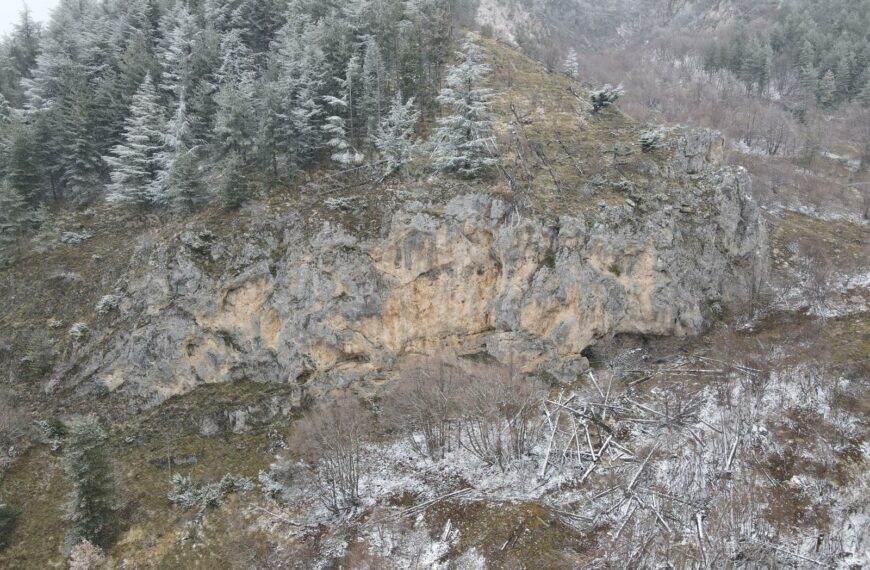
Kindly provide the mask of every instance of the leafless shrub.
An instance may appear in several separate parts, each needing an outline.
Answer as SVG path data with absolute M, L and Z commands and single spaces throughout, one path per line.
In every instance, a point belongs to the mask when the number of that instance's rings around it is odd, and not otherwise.
M 524 460 L 534 444 L 542 426 L 540 405 L 546 393 L 545 387 L 540 380 L 525 378 L 506 367 L 479 366 L 471 370 L 466 384 L 462 387 L 458 397 L 458 444 L 486 463 L 506 470 L 512 462 Z
M 450 450 L 454 432 L 454 421 L 458 404 L 457 398 L 465 381 L 465 375 L 460 367 L 460 363 L 442 358 L 414 365 L 406 370 L 384 398 L 384 416 L 388 424 L 395 430 L 406 437 L 413 448 L 419 453 L 434 460 L 443 459 Z
M 807 277 L 806 282 L 807 296 L 815 313 L 824 319 L 826 306 L 832 290 L 835 272 L 835 268 L 827 249 L 823 244 L 811 239 L 804 239 L 799 245 L 803 260 L 803 268 Z
M 362 465 L 361 458 L 362 446 L 373 433 L 369 413 L 355 397 L 347 395 L 330 402 L 321 402 L 310 411 L 295 426 L 289 442 L 289 449 L 305 461 L 314 473 L 318 497 L 331 512 L 338 515 L 357 505 L 359 501 L 359 484 Z

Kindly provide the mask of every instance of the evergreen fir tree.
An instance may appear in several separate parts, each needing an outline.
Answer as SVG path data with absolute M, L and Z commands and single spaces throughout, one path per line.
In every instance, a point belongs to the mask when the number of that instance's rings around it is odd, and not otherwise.
M 347 165 L 356 165 L 361 164 L 364 160 L 364 156 L 354 148 L 348 137 L 345 119 L 339 115 L 333 115 L 328 117 L 322 129 L 327 139 L 326 145 L 332 149 L 331 159 L 340 164 Z M 341 112 L 348 107 L 342 100 L 335 98 L 329 98 L 330 104 Z
M 862 105 L 869 109 L 870 109 L 870 76 L 864 83 L 864 86 L 859 95 L 859 100 Z
M 271 43 L 283 22 L 283 2 L 279 0 L 242 0 L 238 7 L 234 10 L 233 17 L 234 22 L 240 27 L 242 39 L 256 57 L 261 60 L 267 53 Z
M 109 193 L 107 200 L 137 207 L 147 206 L 160 202 L 162 193 L 159 183 L 161 172 L 161 156 L 164 149 L 164 134 L 165 126 L 156 90 L 150 75 L 147 75 L 132 101 L 130 115 L 125 122 L 123 142 L 112 149 L 112 155 L 105 158 L 111 169 L 110 174 L 112 183 L 108 187 Z
M 821 105 L 825 106 L 829 106 L 834 103 L 836 92 L 836 80 L 834 74 L 831 70 L 827 70 L 819 82 L 818 89 L 818 99 Z
M 72 527 L 70 531 L 72 543 L 77 543 L 84 538 L 94 544 L 105 548 L 113 542 L 119 531 L 119 522 L 118 511 L 120 507 L 118 484 L 109 457 L 106 434 L 94 417 L 86 417 L 72 423 L 64 460 L 64 466 L 73 488 L 68 505 L 67 517 L 71 522 Z
M 220 159 L 228 153 L 233 153 L 247 163 L 255 149 L 257 126 L 255 107 L 255 87 L 253 74 L 248 71 L 237 77 L 229 77 L 224 80 L 215 98 L 217 106 L 214 130 L 218 147 L 218 152 L 216 158 Z
M 38 152 L 36 141 L 30 128 L 23 124 L 16 122 L 10 124 L 7 131 L 11 137 L 9 143 L 6 160 L 6 174 L 8 182 L 14 190 L 18 193 L 32 206 L 36 206 L 39 201 L 40 181 L 40 174 L 37 162 Z
M 219 174 L 220 178 L 218 187 L 219 191 L 219 198 L 221 203 L 225 208 L 230 209 L 236 208 L 242 204 L 251 197 L 252 189 L 248 176 L 247 165 L 240 155 L 232 152 L 222 161 L 222 167 Z
M 194 16 L 184 4 L 179 4 L 166 25 L 170 29 L 166 32 L 166 47 L 162 57 L 164 68 L 160 89 L 171 96 L 172 102 L 177 102 L 183 94 L 193 91 L 195 57 L 197 46 L 200 40 L 201 31 Z
M 20 78 L 30 78 L 32 69 L 36 66 L 40 48 L 40 41 L 41 31 L 39 23 L 34 20 L 31 11 L 24 3 L 18 22 L 15 26 L 11 38 L 10 54 L 16 71 Z
M 7 99 L 0 92 L 0 179 L 6 175 L 7 165 L 7 156 L 11 142 L 10 123 L 11 125 L 11 109 L 8 104 Z
M 129 37 L 123 54 L 118 64 L 119 68 L 122 100 L 128 106 L 133 96 L 146 77 L 150 73 L 157 67 L 151 50 L 149 40 L 146 34 L 140 30 L 135 30 Z
M 382 106 L 383 96 L 386 86 L 386 74 L 380 49 L 376 40 L 373 36 L 368 36 L 365 41 L 365 50 L 362 71 L 362 102 L 361 106 L 366 134 L 371 135 L 375 134 L 382 115 Z
M 354 132 L 354 108 L 356 83 L 359 72 L 359 65 L 355 56 L 348 62 L 345 80 L 340 80 L 341 90 L 341 97 L 327 95 L 324 99 L 333 110 L 335 114 L 328 117 L 322 128 L 326 138 L 326 145 L 332 149 L 331 159 L 343 165 L 354 165 L 361 164 L 364 160 L 364 156 L 353 146 Z
M 565 74 L 572 78 L 577 79 L 579 76 L 579 64 L 578 55 L 575 49 L 571 48 L 569 51 L 563 66 Z
M 167 134 L 164 139 L 164 148 L 158 159 L 161 169 L 158 181 L 160 189 L 155 201 L 163 205 L 168 205 L 177 211 L 186 212 L 193 210 L 202 202 L 203 198 L 201 191 L 198 164 L 196 158 L 196 147 L 183 91 L 174 117 L 167 124 Z
M 217 73 L 217 79 L 221 84 L 241 81 L 242 76 L 253 75 L 255 67 L 253 54 L 242 39 L 240 30 L 234 29 L 229 32 L 222 38 L 220 47 L 221 57 L 221 63 Z
M 24 235 L 38 228 L 45 218 L 43 212 L 28 205 L 24 197 L 14 188 L 7 178 L 6 180 L 0 181 L 0 262 L 4 262 L 13 256 L 15 246 Z
M 482 62 L 482 49 L 469 38 L 462 44 L 462 50 L 458 55 L 460 62 L 448 71 L 445 86 L 438 97 L 438 102 L 448 108 L 448 114 L 439 120 L 433 136 L 434 149 L 432 158 L 434 167 L 439 171 L 450 172 L 466 177 L 476 177 L 498 162 L 493 153 L 495 144 L 490 115 L 491 91 L 481 85 L 490 68 Z
M 324 111 L 320 102 L 325 88 L 324 71 L 326 65 L 325 56 L 320 46 L 322 29 L 315 24 L 305 23 L 299 37 L 301 43 L 296 65 L 291 69 L 285 71 L 283 84 L 290 98 L 288 102 L 290 127 L 289 142 L 286 146 L 286 159 L 289 166 L 294 169 L 307 165 L 322 144 L 321 132 L 317 127 L 317 121 Z
M 414 109 L 414 102 L 413 98 L 403 103 L 401 92 L 396 92 L 389 113 L 381 125 L 378 133 L 374 140 L 375 144 L 386 162 L 385 177 L 398 171 L 412 159 L 415 145 L 413 139 L 414 130 L 420 118 L 420 113 Z

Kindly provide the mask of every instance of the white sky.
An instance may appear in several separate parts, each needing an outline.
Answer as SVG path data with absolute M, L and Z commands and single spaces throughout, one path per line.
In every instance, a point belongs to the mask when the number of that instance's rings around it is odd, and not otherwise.
M 18 20 L 21 11 L 24 4 L 24 0 L 0 0 L 0 37 L 11 31 Z M 26 4 L 30 9 L 34 19 L 43 23 L 47 23 L 52 9 L 58 4 L 58 0 L 26 0 Z

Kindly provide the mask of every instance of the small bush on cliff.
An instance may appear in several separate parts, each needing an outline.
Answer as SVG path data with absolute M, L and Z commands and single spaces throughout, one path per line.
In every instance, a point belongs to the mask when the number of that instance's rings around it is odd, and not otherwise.
M 624 95 L 624 91 L 622 86 L 612 87 L 614 86 L 608 84 L 602 88 L 591 93 L 591 101 L 593 105 L 593 112 L 597 113 L 615 104 L 618 99 Z
M 227 474 L 218 482 L 196 482 L 191 477 L 176 473 L 171 480 L 171 489 L 168 495 L 169 500 L 183 508 L 191 508 L 196 507 L 201 514 L 208 509 L 220 506 L 225 496 L 236 491 L 244 491 L 252 489 L 254 485 L 252 481 L 242 476 Z
M 105 556 L 101 549 L 86 540 L 83 540 L 71 550 L 69 557 L 69 565 L 68 570 L 96 570 L 102 567 L 105 562 Z

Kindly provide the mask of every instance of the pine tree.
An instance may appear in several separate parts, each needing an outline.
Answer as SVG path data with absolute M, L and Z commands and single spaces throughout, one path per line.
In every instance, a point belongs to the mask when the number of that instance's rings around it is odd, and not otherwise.
M 16 70 L 20 78 L 30 78 L 32 69 L 36 66 L 40 48 L 40 41 L 41 31 L 39 23 L 34 20 L 30 10 L 24 3 L 18 22 L 15 26 L 11 39 L 10 53 Z
M 255 103 L 256 79 L 251 51 L 242 41 L 239 30 L 232 30 L 224 38 L 221 44 L 222 62 L 217 74 L 219 86 L 215 99 L 216 104 L 214 134 L 218 146 L 216 158 L 220 159 L 232 152 L 247 165 L 256 147 L 257 124 Z
M 318 25 L 305 23 L 299 37 L 301 43 L 296 65 L 284 74 L 284 85 L 287 93 L 290 97 L 288 104 L 290 129 L 289 137 L 291 141 L 286 146 L 286 159 L 290 168 L 298 168 L 307 165 L 321 145 L 322 139 L 316 121 L 323 113 L 323 108 L 320 102 L 324 89 L 325 55 L 320 46 L 322 30 Z
M 464 177 L 476 177 L 498 162 L 493 153 L 495 144 L 490 115 L 491 91 L 481 85 L 490 68 L 482 62 L 482 49 L 469 38 L 462 44 L 462 50 L 458 55 L 460 62 L 448 71 L 445 86 L 438 97 L 438 102 L 449 109 L 449 114 L 439 119 L 433 138 L 434 145 L 433 164 L 437 170 L 454 173 Z
M 82 81 L 74 81 L 66 94 L 61 97 L 58 103 L 59 129 L 52 134 L 59 139 L 60 155 L 51 159 L 59 161 L 63 185 L 70 193 L 70 198 L 77 202 L 86 202 L 91 200 L 96 190 L 100 187 L 104 170 L 104 161 L 99 139 L 95 136 L 96 112 L 94 101 L 93 86 L 86 83 L 82 77 Z
M 255 86 L 253 73 L 247 72 L 238 77 L 229 77 L 224 80 L 215 98 L 217 106 L 214 130 L 218 147 L 218 153 L 216 158 L 220 159 L 228 153 L 234 153 L 247 164 L 255 149 L 255 142 L 257 131 L 257 124 L 255 108 Z
M 356 165 L 361 164 L 364 160 L 364 156 L 354 148 L 348 137 L 345 119 L 339 115 L 333 115 L 328 117 L 322 129 L 327 138 L 326 145 L 332 149 L 331 159 L 340 164 L 347 165 Z M 335 98 L 330 98 L 329 101 L 332 106 L 338 108 L 341 112 L 348 107 L 342 100 Z
M 167 134 L 164 139 L 164 147 L 158 158 L 161 170 L 158 180 L 160 191 L 156 199 L 163 205 L 168 205 L 179 212 L 187 212 L 196 208 L 203 200 L 201 189 L 199 171 L 196 155 L 197 150 L 187 110 L 186 100 L 182 91 L 178 107 L 174 116 L 167 125 Z
M 22 196 L 32 206 L 36 206 L 39 201 L 40 181 L 40 173 L 37 161 L 38 153 L 37 143 L 30 128 L 19 122 L 14 122 L 8 125 L 8 132 L 10 137 L 6 159 L 6 174 L 8 182 L 14 190 Z
M 45 218 L 43 212 L 28 205 L 24 197 L 14 188 L 7 178 L 6 180 L 0 181 L 0 261 L 5 261 L 12 257 L 15 246 L 24 235 L 38 228 Z
M 125 122 L 123 142 L 112 149 L 112 155 L 105 158 L 111 169 L 110 174 L 112 182 L 108 187 L 109 193 L 107 200 L 137 207 L 152 205 L 161 201 L 161 191 L 159 183 L 161 172 L 161 155 L 164 149 L 164 134 L 165 126 L 155 86 L 149 73 L 133 98 L 129 116 Z
M 576 79 L 579 77 L 579 64 L 578 55 L 575 49 L 571 48 L 569 51 L 563 66 L 565 73 L 570 77 Z
M 835 99 L 836 91 L 836 80 L 834 74 L 831 70 L 827 70 L 819 82 L 818 89 L 818 99 L 821 105 L 826 106 L 832 105 Z
M 324 99 L 333 110 L 335 114 L 328 117 L 322 129 L 326 137 L 326 145 L 332 149 L 331 159 L 343 165 L 357 165 L 362 163 L 365 158 L 353 145 L 354 133 L 354 104 L 356 100 L 355 90 L 359 71 L 359 63 L 354 55 L 347 65 L 346 79 L 340 80 L 341 90 L 341 97 L 327 95 Z
M 813 68 L 815 65 L 815 51 L 811 43 L 805 39 L 801 46 L 798 58 L 798 69 L 799 73 L 803 73 L 803 70 Z
M 104 548 L 110 545 L 118 535 L 119 527 L 118 511 L 120 507 L 118 484 L 109 457 L 106 434 L 94 417 L 86 417 L 72 423 L 64 461 L 64 466 L 73 488 L 67 508 L 67 518 L 72 522 L 71 535 L 72 543 L 78 543 L 82 538 Z
M 127 41 L 125 50 L 118 64 L 123 102 L 129 106 L 133 96 L 144 80 L 145 76 L 152 72 L 157 67 L 152 53 L 147 35 L 142 30 L 135 30 Z
M 280 29 L 283 22 L 282 12 L 283 4 L 280 0 L 242 0 L 238 7 L 233 13 L 233 21 L 241 28 L 241 37 L 257 59 L 262 59 L 267 53 L 276 33 Z
M 232 152 L 225 157 L 221 164 L 219 187 L 219 198 L 223 206 L 228 209 L 232 209 L 238 207 L 251 197 L 252 193 L 252 189 L 248 176 L 247 165 L 239 154 Z
M 0 92 L 0 179 L 6 175 L 7 165 L 7 156 L 11 142 L 11 135 L 10 131 L 11 119 L 11 109 L 6 98 Z
M 855 58 L 854 54 L 850 53 L 840 58 L 835 71 L 836 94 L 841 99 L 846 99 L 853 93 L 853 85 L 857 78 L 854 74 L 855 66 Z
M 40 25 L 33 19 L 30 10 L 24 4 L 19 19 L 11 33 L 4 42 L 0 42 L 0 52 L 6 52 L 0 56 L 0 93 L 4 93 L 16 106 L 20 106 L 24 101 L 24 92 L 21 87 L 21 83 L 30 79 L 37 62 L 40 49 L 40 39 L 42 32 Z
M 258 105 L 260 117 L 259 150 L 265 167 L 273 171 L 273 176 L 292 176 L 298 169 L 308 164 L 320 144 L 321 135 L 315 120 L 323 113 L 319 101 L 323 86 L 324 55 L 319 44 L 319 28 L 311 24 L 304 16 L 290 21 L 279 32 L 274 49 L 275 54 L 259 91 Z
M 361 106 L 366 135 L 375 135 L 382 115 L 382 106 L 383 96 L 386 86 L 386 74 L 384 63 L 378 43 L 373 36 L 368 36 L 365 41 L 365 50 L 362 71 L 362 102 Z
M 870 110 L 870 77 L 869 77 L 864 83 L 863 89 L 859 92 L 859 102 L 864 106 Z
M 200 40 L 201 31 L 194 16 L 184 4 L 179 4 L 165 25 L 168 29 L 166 33 L 166 47 L 162 57 L 164 68 L 160 89 L 171 96 L 173 102 L 177 102 L 183 94 L 193 91 L 195 57 L 197 46 Z
M 243 76 L 253 74 L 255 67 L 253 54 L 242 39 L 240 30 L 234 29 L 229 32 L 222 38 L 220 47 L 221 57 L 221 63 L 217 73 L 217 79 L 221 84 L 240 81 Z
M 385 177 L 398 171 L 412 159 L 415 145 L 412 139 L 416 125 L 419 121 L 420 113 L 414 109 L 414 102 L 413 98 L 403 103 L 401 92 L 396 92 L 388 115 L 381 125 L 374 142 L 386 162 Z

